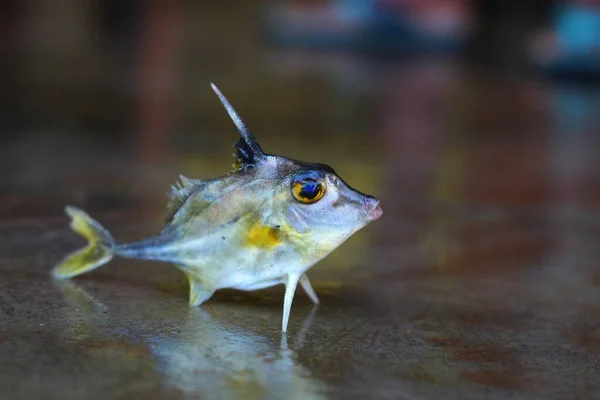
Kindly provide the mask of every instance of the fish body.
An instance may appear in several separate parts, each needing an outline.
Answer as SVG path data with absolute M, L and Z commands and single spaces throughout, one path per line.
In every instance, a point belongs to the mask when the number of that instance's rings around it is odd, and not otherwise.
M 181 176 L 169 193 L 165 227 L 158 235 L 133 243 L 117 244 L 108 232 L 84 212 L 74 207 L 67 207 L 66 212 L 72 218 L 71 227 L 90 241 L 87 247 L 68 256 L 52 270 L 56 279 L 67 279 L 95 269 L 111 260 L 115 255 L 128 258 L 152 260 L 174 263 L 187 275 L 190 285 L 190 305 L 197 306 L 209 299 L 216 290 L 226 288 L 245 290 L 256 290 L 280 284 L 286 285 L 282 330 L 286 332 L 293 296 L 299 283 L 313 302 L 318 303 L 318 299 L 305 272 L 364 226 L 380 217 L 382 213 L 379 203 L 375 198 L 352 189 L 328 165 L 307 163 L 264 153 L 233 108 L 213 84 L 213 88 L 242 135 L 236 146 L 237 150 L 236 168 L 227 175 L 210 180 L 191 179 Z

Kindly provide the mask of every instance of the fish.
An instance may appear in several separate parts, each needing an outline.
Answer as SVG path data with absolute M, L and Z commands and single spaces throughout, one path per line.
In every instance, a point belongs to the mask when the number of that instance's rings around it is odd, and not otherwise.
M 189 306 L 199 306 L 211 298 L 216 290 L 228 288 L 246 291 L 253 291 L 281 284 L 285 285 L 281 330 L 286 333 L 296 287 L 300 285 L 313 303 L 318 304 L 319 299 L 307 275 L 307 271 L 337 248 L 355 233 L 383 215 L 380 201 L 351 187 L 329 165 L 300 161 L 264 152 L 257 141 L 228 100 L 212 82 L 212 88 L 237 128 L 241 136 L 235 145 L 235 161 L 232 171 L 222 176 L 208 180 L 188 178 L 182 175 L 169 191 L 164 227 L 158 234 L 135 242 L 118 244 L 106 229 L 81 209 L 69 205 L 64 210 L 71 219 L 70 228 L 89 241 L 87 246 L 68 255 L 54 267 L 51 274 L 55 280 L 69 279 L 91 271 L 107 263 L 116 256 L 132 259 L 138 259 L 172 263 L 186 275 L 189 283 Z

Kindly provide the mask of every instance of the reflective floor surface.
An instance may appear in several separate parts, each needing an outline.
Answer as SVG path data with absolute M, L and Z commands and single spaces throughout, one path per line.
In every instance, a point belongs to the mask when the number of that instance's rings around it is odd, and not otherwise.
M 309 54 L 264 48 L 255 35 L 254 2 L 235 13 L 223 6 L 206 14 L 201 6 L 172 13 L 150 30 L 149 42 L 161 44 L 142 51 L 142 66 L 158 74 L 132 93 L 131 75 L 114 73 L 132 58 L 120 32 L 102 48 L 67 20 L 87 14 L 85 2 L 72 1 L 63 19 L 49 18 L 41 26 L 35 18 L 25 27 L 39 27 L 41 33 L 24 39 L 43 41 L 20 54 L 5 78 L 15 98 L 0 108 L 0 399 L 7 399 L 481 399 L 600 399 L 600 93 L 596 87 L 564 85 L 527 78 L 504 79 L 439 59 L 384 62 L 340 54 Z M 49 274 L 56 261 L 84 244 L 69 228 L 64 205 L 80 206 L 107 227 L 120 242 L 138 239 L 161 230 L 168 187 L 181 175 L 204 179 L 228 172 L 237 133 L 209 87 L 213 80 L 232 102 L 267 152 L 332 165 L 351 186 L 379 197 L 385 214 L 308 272 L 322 303 L 316 308 L 301 290 L 296 293 L 287 336 L 280 334 L 283 286 L 254 292 L 220 291 L 201 308 L 189 309 L 187 281 L 172 265 L 119 259 L 70 282 L 52 282 Z M 102 59 L 110 45 L 128 57 Z M 177 47 L 179 67 L 168 60 L 174 52 Z M 177 46 L 178 34 L 188 38 Z
M 4 140 L 0 207 L 0 397 L 4 399 L 46 398 L 67 399 L 258 398 L 523 399 L 591 399 L 600 397 L 600 170 L 597 93 L 538 82 L 501 82 L 476 77 L 436 63 L 387 67 L 371 75 L 379 78 L 354 86 L 301 82 L 288 69 L 272 82 L 273 90 L 261 94 L 259 81 L 248 90 L 237 89 L 235 82 L 221 85 L 267 151 L 332 164 L 351 185 L 381 198 L 384 214 L 309 272 L 322 303 L 316 308 L 302 292 L 297 292 L 287 336 L 280 334 L 283 287 L 253 292 L 221 291 L 203 307 L 191 310 L 187 304 L 187 284 L 179 270 L 166 264 L 119 260 L 71 282 L 54 283 L 48 274 L 54 263 L 83 243 L 68 227 L 62 206 L 73 203 L 87 210 L 123 241 L 140 238 L 160 229 L 166 188 L 181 173 L 198 179 L 227 172 L 236 132 L 207 87 L 198 106 L 207 131 L 174 133 L 165 139 L 66 132 L 29 131 Z

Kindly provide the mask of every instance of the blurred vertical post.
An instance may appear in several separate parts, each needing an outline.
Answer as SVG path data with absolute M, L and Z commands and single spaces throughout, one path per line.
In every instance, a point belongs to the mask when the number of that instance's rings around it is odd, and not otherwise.
M 0 127 L 13 117 L 11 108 L 15 107 L 18 102 L 18 86 L 20 81 L 19 50 L 21 40 L 22 18 L 23 4 L 17 0 L 6 0 L 1 3 L 0 8 L 0 58 L 9 62 L 0 62 L 0 73 L 2 76 L 0 90 L 0 106 L 2 110 L 0 114 Z
M 139 140 L 138 150 L 144 164 L 149 163 L 153 164 L 161 162 L 167 155 L 167 135 L 173 130 L 175 100 L 176 66 L 177 52 L 180 42 L 183 20 L 182 4 L 181 0 L 152 0 L 147 2 L 142 19 L 138 71 L 139 84 L 136 99 L 137 118 L 136 123 L 137 136 Z

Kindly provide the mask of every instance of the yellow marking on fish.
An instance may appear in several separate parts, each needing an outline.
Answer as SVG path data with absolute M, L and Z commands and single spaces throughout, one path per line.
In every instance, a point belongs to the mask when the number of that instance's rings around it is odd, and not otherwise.
M 80 211 L 80 210 L 70 207 L 66 209 L 68 215 L 72 218 L 71 224 L 71 228 L 82 236 L 87 239 L 92 243 L 97 243 L 97 235 L 91 228 L 90 224 L 87 219 L 89 217 Z
M 267 249 L 273 248 L 281 244 L 282 241 L 281 236 L 281 229 L 277 227 L 255 224 L 249 230 L 247 238 L 247 245 Z
M 88 245 L 84 248 L 69 255 L 55 267 L 53 274 L 55 278 L 62 279 L 69 278 L 94 269 L 109 261 L 114 256 L 114 240 L 110 236 L 97 222 L 92 219 L 84 212 L 74 207 L 67 206 L 66 209 L 67 214 L 72 218 L 71 225 L 72 229 L 84 237 L 89 241 Z

